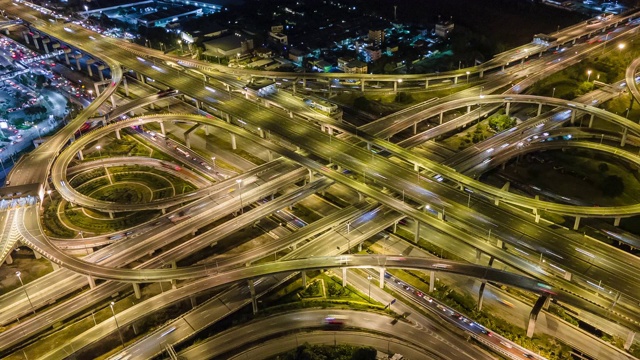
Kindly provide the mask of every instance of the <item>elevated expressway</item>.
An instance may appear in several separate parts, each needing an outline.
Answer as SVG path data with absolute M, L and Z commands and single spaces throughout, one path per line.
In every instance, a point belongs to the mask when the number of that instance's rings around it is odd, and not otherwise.
M 415 164 L 417 168 L 422 167 L 435 172 L 442 173 L 442 175 L 465 186 L 490 194 L 504 201 L 526 207 L 554 212 L 567 215 L 580 216 L 618 217 L 629 216 L 638 213 L 638 209 L 634 207 L 630 209 L 596 209 L 556 204 L 529 199 L 513 194 L 506 193 L 488 186 L 484 186 L 459 174 L 455 174 L 451 171 L 441 166 L 436 166 L 426 163 L 420 158 L 405 151 L 397 151 L 385 141 L 376 139 L 369 139 L 365 139 L 402 157 Z M 123 65 L 142 73 L 151 73 L 168 74 L 176 71 L 171 68 L 166 67 L 160 71 L 155 71 L 153 68 L 159 68 L 159 66 L 153 66 L 150 70 L 150 66 L 143 66 L 144 69 L 140 69 L 140 61 L 136 61 L 129 58 L 129 61 L 125 61 L 122 56 L 117 56 L 121 49 L 117 48 L 113 52 L 103 49 L 103 52 L 120 60 Z M 117 39 L 107 38 L 107 41 L 113 44 L 120 43 Z M 61 31 L 54 26 L 58 33 L 64 33 L 65 37 L 70 36 L 68 32 Z M 180 80 L 195 80 L 187 76 L 182 76 Z M 197 98 L 212 99 L 211 96 L 196 96 Z M 224 104 L 220 103 L 216 103 L 216 107 L 223 108 Z M 127 66 L 132 63 L 139 66 Z M 556 101 L 559 99 L 552 99 L 548 101 Z M 77 33 L 71 35 L 78 37 Z M 48 28 L 44 30 L 52 30 Z
M 98 263 L 113 267 L 123 266 L 175 240 L 161 235 L 163 234 L 183 236 L 192 232 L 192 228 L 185 225 L 198 226 L 198 223 L 207 223 L 223 217 L 239 209 L 238 194 L 232 190 L 238 187 L 234 180 L 227 181 L 229 187 L 219 192 L 193 202 L 185 208 L 166 215 L 158 220 L 159 224 L 143 224 L 137 231 L 146 235 L 144 239 L 128 237 L 106 248 L 94 252 L 84 257 L 85 261 Z M 87 284 L 87 278 L 66 269 L 60 269 L 26 285 L 27 289 L 32 290 L 31 301 L 35 307 L 39 307 L 58 297 L 69 293 Z M 269 177 L 260 184 L 252 185 L 249 179 L 258 176 L 254 173 L 239 176 L 245 183 L 244 200 L 253 200 L 250 192 L 256 192 L 256 199 L 269 195 L 281 187 L 296 181 L 298 174 L 290 174 L 296 171 L 285 167 L 271 166 L 270 169 L 275 173 L 281 172 L 287 173 L 288 177 Z M 0 297 L 1 303 L 10 303 L 14 305 L 0 308 L 0 323 L 5 324 L 14 320 L 18 316 L 29 313 L 29 305 L 19 291 L 14 291 Z M 37 211 L 29 209 L 29 216 L 25 217 L 23 212 L 15 216 L 23 221 L 28 220 L 28 226 L 38 232 L 40 231 Z M 186 214 L 194 213 L 203 208 L 207 209 L 191 217 L 192 222 L 188 223 L 184 221 L 174 224 L 168 218 L 182 210 Z
M 310 73 L 291 73 L 271 71 L 259 71 L 227 67 L 195 60 L 178 58 L 167 55 L 160 51 L 153 50 L 116 39 L 109 38 L 105 40 L 116 44 L 140 57 L 151 57 L 214 73 L 233 75 L 231 76 L 264 77 L 278 79 L 300 80 L 304 83 L 308 80 L 316 80 L 349 79 L 360 81 L 362 89 L 367 81 L 392 82 L 397 89 L 398 81 L 417 81 L 424 82 L 424 86 L 428 87 L 430 81 L 446 80 L 451 79 L 456 83 L 460 77 L 466 77 L 468 72 L 478 74 L 482 77 L 485 71 L 502 68 L 506 65 L 523 61 L 530 56 L 541 53 L 558 45 L 542 45 L 528 44 L 495 56 L 492 60 L 478 66 L 436 74 L 402 74 L 382 75 L 378 74 Z M 631 13 L 624 15 L 615 15 L 610 19 L 596 24 L 588 25 L 586 21 L 572 26 L 554 33 L 554 37 L 558 38 L 558 44 L 564 44 L 586 36 L 589 37 L 604 31 L 610 27 L 616 27 L 621 23 L 629 22 L 637 17 L 638 13 Z M 20 16 L 27 14 L 36 18 L 44 16 L 35 9 L 4 0 L 2 3 L 7 12 Z M 46 26 L 30 25 L 40 31 L 46 33 L 54 32 L 56 37 L 64 40 L 75 35 L 62 32 L 62 25 L 45 23 Z M 64 25 L 77 31 L 82 29 L 74 24 L 70 23 Z
M 198 87 L 193 85 L 194 80 L 186 76 L 179 78 L 171 74 L 176 72 L 168 67 L 161 67 L 161 71 L 157 72 L 148 66 L 141 66 L 140 61 L 133 60 L 128 63 L 127 67 L 135 70 L 144 72 L 176 88 L 184 87 L 189 89 L 189 96 L 197 97 L 206 100 L 210 99 L 217 100 L 213 102 L 218 108 L 225 109 L 232 105 L 229 99 L 234 97 L 224 97 L 225 101 L 220 101 L 212 98 L 212 96 L 219 97 L 225 95 L 220 92 L 212 93 L 205 89 L 198 90 Z M 247 107 L 240 104 L 245 104 L 244 100 L 237 102 L 234 100 L 233 106 L 237 114 L 241 114 L 238 118 L 249 119 L 256 119 L 256 116 L 247 111 Z M 287 129 L 280 126 L 273 128 L 265 127 L 262 120 L 263 129 L 268 129 L 274 134 Z M 278 115 L 279 120 L 275 123 L 279 124 L 289 121 L 285 116 Z M 291 127 L 294 128 L 304 126 L 300 124 L 292 124 Z M 333 154 L 325 157 L 336 159 L 337 155 Z M 360 166 L 350 162 L 347 167 Z M 177 80 L 185 84 L 191 84 L 186 86 L 176 83 Z M 253 121 L 256 124 L 260 124 L 261 118 Z M 261 115 L 266 110 L 259 107 Z M 389 144 L 384 143 L 387 146 L 380 146 L 384 148 L 389 148 Z M 331 140 L 330 135 L 324 139 Z M 127 61 L 127 58 L 122 58 L 122 61 Z M 296 135 L 288 138 L 298 138 Z M 274 116 L 273 112 L 267 112 Z M 421 158 L 416 160 L 422 162 Z M 304 134 L 301 138 L 305 138 Z M 344 151 L 339 152 L 344 154 Z M 397 184 L 392 185 L 397 187 Z M 490 190 L 495 191 L 495 189 Z
M 275 129 L 271 128 L 270 129 L 272 132 L 276 133 Z
M 440 231 L 447 233 L 477 248 L 483 252 L 523 271 L 532 276 L 548 280 L 552 279 L 549 275 L 541 274 L 536 266 L 502 250 L 486 243 L 480 242 L 473 236 L 433 217 L 403 202 L 381 193 L 368 186 L 325 167 L 297 153 L 275 144 L 238 127 L 219 121 L 195 115 L 157 115 L 143 118 L 144 121 L 159 121 L 162 117 L 207 123 L 248 138 L 259 143 L 269 149 L 290 158 L 306 167 L 310 168 L 314 171 L 343 183 L 372 198 L 394 209 L 423 223 L 429 224 Z M 75 264 L 66 265 L 77 269 L 82 273 L 100 277 L 125 279 L 114 274 L 118 272 L 108 268 L 87 266 L 84 262 L 73 259 Z M 153 271 L 147 276 L 139 276 L 136 281 L 155 281 L 153 280 L 176 278 L 169 270 Z M 587 298 L 592 298 L 590 293 L 570 283 L 561 281 L 562 288 L 569 289 L 571 293 L 581 294 Z M 406 181 L 404 174 L 400 173 L 390 180 L 402 183 Z M 597 298 L 591 300 L 604 306 L 608 302 Z M 315 137 L 308 137 L 306 142 L 316 142 Z M 406 189 L 413 191 L 409 184 Z M 129 121 L 138 121 L 139 119 L 126 120 Z M 108 125 L 113 126 L 118 124 Z
M 286 194 L 248 211 L 234 219 L 196 236 L 136 266 L 134 271 L 144 271 L 144 269 L 159 268 L 166 264 L 172 264 L 205 247 L 213 245 L 219 240 L 230 234 L 254 223 L 259 219 L 296 202 L 314 192 L 318 186 L 328 182 L 322 178 L 318 183 Z M 12 328 L 0 334 L 0 349 L 6 349 L 15 344 L 25 335 L 33 335 L 49 325 L 51 321 L 61 321 L 75 313 L 94 305 L 105 297 L 129 287 L 130 285 L 114 282 L 107 282 L 98 285 L 70 300 L 48 309 L 26 321 L 19 327 Z M 243 265 L 270 252 L 278 251 L 339 225 L 342 221 L 358 215 L 367 210 L 367 206 L 349 207 L 329 217 L 327 221 L 320 222 L 288 237 L 271 242 L 235 256 L 206 265 L 183 267 L 189 277 L 199 277 L 211 270 L 222 271 L 233 266 Z M 135 244 L 140 239 L 127 239 L 110 247 L 96 251 L 92 258 L 105 260 L 120 254 L 128 258 L 123 261 L 130 262 L 138 258 Z M 166 243 L 161 237 L 156 236 L 155 243 L 162 246 Z M 41 289 L 34 302 L 39 301 L 46 289 Z M 144 250 L 153 251 L 154 246 L 147 246 Z M 134 286 L 134 290 L 139 291 L 139 287 Z M 19 309 L 15 309 L 14 314 L 18 313 Z M 77 284 L 76 279 L 71 280 Z
M 630 91 L 632 95 L 634 100 L 640 105 L 640 91 L 637 86 L 636 75 L 638 72 L 638 68 L 640 65 L 640 58 L 636 58 L 626 69 L 625 76 L 626 84 Z M 634 106 L 631 102 L 630 107 Z
M 410 347 L 400 350 L 403 346 L 392 341 L 392 346 L 396 345 L 398 348 L 392 348 L 392 352 L 402 353 L 413 359 L 419 359 L 422 355 L 430 358 L 432 350 L 428 348 L 434 348 L 439 344 L 430 342 L 426 344 L 422 343 L 422 339 L 431 339 L 427 333 L 420 332 L 416 339 L 412 339 L 412 334 L 416 331 L 415 327 L 403 322 L 398 322 L 392 325 L 390 319 L 383 315 L 369 316 L 356 311 L 316 310 L 306 310 L 270 316 L 260 321 L 232 328 L 213 337 L 179 354 L 182 358 L 190 360 L 201 359 L 209 359 L 222 356 L 228 352 L 246 349 L 253 343 L 264 343 L 275 336 L 279 336 L 279 342 L 289 331 L 300 331 L 297 329 L 321 329 L 325 331 L 321 323 L 327 316 L 336 315 L 344 315 L 350 319 L 348 326 L 375 333 L 382 331 L 391 339 L 401 339 L 421 350 L 413 356 L 409 354 L 415 350 Z M 379 340 L 378 344 L 388 345 L 387 340 Z M 453 354 L 440 353 L 440 356 L 445 358 Z M 284 346 L 280 348 L 295 348 L 295 342 L 292 347 Z M 307 342 L 301 338 L 305 335 L 300 332 L 301 341 Z M 279 354 L 270 355 L 263 353 L 264 356 L 275 356 Z M 379 351 L 389 350 L 385 347 Z M 342 331 L 339 336 L 342 337 L 344 332 Z

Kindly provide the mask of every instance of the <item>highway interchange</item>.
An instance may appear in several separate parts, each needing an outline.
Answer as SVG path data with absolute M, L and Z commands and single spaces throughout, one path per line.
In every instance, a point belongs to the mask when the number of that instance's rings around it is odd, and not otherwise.
M 308 175 L 310 184 L 300 189 L 300 197 L 324 189 L 334 181 L 347 185 L 374 201 L 398 212 L 397 218 L 381 225 L 383 229 L 403 217 L 407 216 L 442 232 L 451 234 L 464 242 L 528 275 L 551 283 L 570 294 L 578 294 L 605 310 L 612 301 L 598 297 L 574 284 L 555 279 L 532 264 L 492 244 L 479 243 L 475 237 L 451 225 L 455 222 L 482 229 L 502 217 L 502 224 L 494 234 L 507 241 L 520 238 L 522 233 L 539 238 L 535 248 L 575 259 L 573 263 L 566 265 L 568 271 L 600 278 L 618 291 L 633 295 L 639 287 L 635 279 L 626 275 L 630 266 L 637 267 L 631 255 L 608 254 L 608 250 L 597 244 L 591 244 L 590 253 L 597 255 L 598 260 L 592 260 L 575 253 L 573 244 L 562 249 L 553 238 L 570 238 L 535 223 L 532 217 L 519 213 L 503 216 L 510 211 L 490 204 L 498 200 L 533 209 L 554 211 L 563 214 L 582 216 L 622 217 L 638 214 L 637 205 L 619 208 L 600 208 L 566 205 L 530 199 L 493 188 L 448 167 L 424 159 L 397 145 L 365 133 L 324 118 L 322 123 L 332 126 L 340 135 L 322 131 L 315 124 L 304 122 L 281 111 L 251 101 L 236 93 L 228 92 L 214 80 L 189 76 L 161 63 L 150 66 L 147 60 L 133 58 L 117 46 L 117 39 L 99 39 L 93 47 L 101 52 L 99 56 L 112 70 L 112 81 L 91 106 L 62 131 L 30 155 L 29 162 L 48 165 L 16 170 L 11 177 L 12 184 L 46 183 L 48 169 L 51 169 L 52 183 L 61 196 L 72 202 L 93 208 L 116 211 L 131 210 L 116 204 L 103 204 L 84 197 L 65 185 L 67 168 L 71 158 L 94 136 L 98 137 L 136 122 L 142 123 L 181 120 L 215 127 L 250 140 L 309 169 L 287 170 L 285 178 L 269 181 L 254 190 L 244 187 L 242 195 L 245 203 L 250 203 L 276 191 L 283 186 Z M 122 75 L 121 66 L 153 78 L 190 97 L 212 105 L 219 111 L 213 113 L 229 123 L 191 114 L 155 115 L 115 122 L 81 138 L 60 152 L 66 141 L 116 89 Z M 186 279 L 202 276 L 215 277 L 219 270 L 207 268 L 152 269 L 165 260 L 158 260 L 143 271 L 118 268 L 136 257 L 136 247 L 122 245 L 122 251 L 115 248 L 118 243 L 89 255 L 85 261 L 66 254 L 42 233 L 36 208 L 15 210 L 15 214 L 25 221 L 17 225 L 26 243 L 63 267 L 95 278 L 134 282 L 146 282 Z M 448 99 L 425 111 L 434 111 L 428 115 L 418 113 L 416 118 L 425 119 L 448 109 L 479 104 L 517 102 L 559 107 L 594 115 L 620 125 L 637 135 L 639 127 L 635 124 L 591 105 L 548 98 L 509 94 L 505 95 L 476 95 L 454 100 Z M 158 238 L 179 237 L 178 232 L 188 232 L 204 223 L 206 216 L 221 217 L 223 210 L 238 209 L 239 203 L 234 193 L 224 192 L 236 184 L 234 179 L 197 190 L 208 196 L 198 201 L 206 201 L 214 193 L 220 193 L 218 207 L 207 203 L 208 210 L 176 225 L 169 222 L 145 233 L 147 241 L 135 243 L 139 254 L 148 253 Z M 72 45 L 86 43 L 87 31 L 76 26 L 72 35 L 56 24 L 41 29 Z M 281 144 L 293 144 L 335 166 L 341 166 L 362 175 L 363 180 L 350 178 Z M 457 187 L 472 189 L 486 199 L 471 208 L 467 207 L 467 194 L 433 179 L 434 174 L 443 176 Z M 636 324 L 636 304 L 620 301 L 616 310 L 626 318 L 629 326 Z M 247 223 L 288 204 L 284 198 L 259 215 L 246 214 Z M 379 183 L 411 199 L 411 204 L 378 190 Z M 395 155 L 391 159 L 371 154 L 366 144 L 377 146 Z M 345 266 L 338 257 L 328 259 L 316 267 Z M 66 282 L 68 291 L 87 281 L 85 277 L 75 275 L 75 283 Z M 303 261 L 286 271 L 311 266 L 312 259 Z M 184 254 L 175 254 L 175 260 L 198 248 L 183 247 Z M 94 289 L 109 284 L 111 292 L 119 283 L 105 282 Z M 618 151 L 602 145 L 599 149 L 614 153 Z M 28 311 L 24 299 L 14 301 Z M 407 116 L 406 128 L 416 122 Z M 435 209 L 435 215 L 426 209 L 427 204 Z M 146 49 L 136 49 L 145 56 L 149 56 Z M 533 126 L 526 136 L 540 130 Z M 206 247 L 213 240 L 207 239 L 201 243 Z M 384 264 L 377 262 L 366 265 L 379 267 Z M 337 219 L 354 217 L 352 212 Z M 283 170 L 274 169 L 274 177 Z M 46 302 L 45 296 L 34 301 Z M 505 151 L 505 159 L 513 154 Z M 416 210 L 416 204 L 425 208 Z

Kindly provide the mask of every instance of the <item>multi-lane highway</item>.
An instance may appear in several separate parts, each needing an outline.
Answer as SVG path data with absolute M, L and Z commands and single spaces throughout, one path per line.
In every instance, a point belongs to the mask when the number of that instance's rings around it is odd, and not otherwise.
M 480 250 L 532 275 L 544 279 L 551 279 L 511 254 L 476 241 L 473 237 L 405 203 L 382 193 L 366 183 L 380 183 L 398 191 L 406 191 L 407 197 L 422 204 L 430 204 L 450 213 L 459 208 L 459 200 L 452 200 L 451 192 L 438 183 L 423 177 L 419 170 L 424 169 L 494 198 L 527 207 L 580 216 L 601 216 L 620 217 L 639 213 L 635 205 L 629 207 L 597 209 L 550 203 L 526 198 L 491 188 L 439 164 L 426 161 L 397 146 L 364 134 L 359 134 L 365 141 L 387 150 L 407 162 L 400 163 L 375 155 L 338 137 L 322 132 L 313 125 L 291 118 L 288 113 L 262 107 L 222 88 L 217 83 L 190 76 L 176 76 L 178 72 L 170 67 L 159 64 L 151 65 L 149 60 L 131 58 L 121 47 L 140 52 L 141 56 L 148 56 L 149 52 L 111 38 L 99 39 L 91 47 L 99 50 L 112 67 L 113 82 L 94 105 L 108 98 L 121 77 L 120 64 L 180 90 L 187 95 L 215 106 L 220 116 L 236 124 L 248 124 L 245 130 L 233 125 L 190 115 L 172 116 L 192 121 L 209 124 L 260 143 L 271 151 L 282 154 L 311 169 L 310 179 L 316 176 L 312 173 L 322 174 L 326 178 L 341 182 L 403 214 L 462 239 Z M 16 211 L 14 215 L 20 216 L 18 227 L 29 244 L 64 266 L 79 272 L 102 278 L 129 281 L 157 281 L 201 276 L 193 269 L 171 269 L 142 271 L 121 269 L 92 264 L 70 257 L 59 250 L 39 232 L 38 219 L 34 209 Z M 62 153 L 52 172 L 54 186 L 69 200 L 112 211 L 121 211 L 112 204 L 92 204 L 93 199 L 84 199 L 66 185 L 66 170 L 68 161 L 83 144 L 77 141 L 77 147 Z M 49 164 L 67 139 L 95 111 L 90 108 L 62 132 L 28 159 L 38 164 Z M 524 96 L 517 101 L 563 106 L 570 110 L 593 114 L 612 121 L 638 134 L 637 126 L 603 111 L 573 102 L 561 102 L 557 99 L 528 97 Z M 275 145 L 273 141 L 290 143 L 330 162 L 354 170 L 365 178 L 364 183 L 344 176 L 285 147 Z M 58 37 L 80 48 L 85 48 L 88 31 L 74 26 L 72 32 L 64 31 L 56 23 L 40 30 L 51 31 Z M 19 167 L 11 179 L 12 183 L 45 183 L 47 166 L 28 172 Z M 320 178 L 299 191 L 314 192 L 328 186 L 331 181 Z M 509 99 L 482 95 L 482 102 L 516 102 L 515 95 Z M 196 225 L 197 219 L 207 213 L 195 215 L 176 227 L 185 229 Z M 618 263 L 612 262 L 606 266 L 611 273 L 625 275 Z M 260 196 L 247 190 L 242 195 L 248 204 Z M 99 130 L 101 135 L 127 124 L 123 122 Z M 574 293 L 585 294 L 580 288 L 563 283 L 562 287 Z M 163 121 L 169 117 L 156 116 L 136 119 L 140 121 Z M 624 279 L 625 292 L 637 288 L 631 279 Z M 475 97 L 460 100 L 464 106 L 477 104 L 479 100 Z M 306 260 L 306 265 L 297 264 L 290 271 L 309 266 L 314 261 Z M 117 257 L 107 251 L 106 258 L 92 257 L 98 261 Z M 459 104 L 447 103 L 441 112 Z M 359 266 L 380 266 L 380 263 L 363 263 Z M 224 205 L 238 208 L 233 199 Z M 200 274 L 215 274 L 206 268 Z M 340 263 L 335 266 L 353 266 L 354 264 Z M 149 251 L 145 242 L 139 249 Z M 284 269 L 282 265 L 271 265 L 277 269 Z M 404 262 L 401 267 L 412 267 Z M 325 118 L 327 124 L 336 124 Z M 162 234 L 172 236 L 170 231 Z M 410 168 L 415 163 L 416 171 Z

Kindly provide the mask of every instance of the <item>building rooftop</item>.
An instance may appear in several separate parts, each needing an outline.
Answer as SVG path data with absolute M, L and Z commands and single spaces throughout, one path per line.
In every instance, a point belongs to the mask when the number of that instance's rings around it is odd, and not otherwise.
M 234 33 L 236 34 L 229 35 L 214 39 L 203 42 L 213 47 L 217 47 L 223 51 L 227 51 L 241 47 L 241 43 L 249 39 L 247 36 L 238 33 Z
M 168 18 L 190 12 L 195 11 L 200 8 L 195 6 L 189 5 L 181 5 L 183 6 L 168 7 L 170 8 L 158 10 L 157 12 L 146 14 L 140 17 L 139 20 L 146 22 L 152 22 Z

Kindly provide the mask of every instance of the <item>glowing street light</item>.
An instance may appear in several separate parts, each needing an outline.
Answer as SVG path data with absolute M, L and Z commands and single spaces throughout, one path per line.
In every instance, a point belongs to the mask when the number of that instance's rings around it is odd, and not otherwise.
M 27 292 L 23 282 L 21 278 L 21 273 L 20 271 L 16 271 L 15 274 L 18 278 L 20 282 L 22 288 L 32 309 L 33 314 L 35 315 L 35 309 L 33 305 Z
M 588 70 L 587 72 L 588 76 L 587 82 L 589 82 L 590 78 L 591 73 L 592 75 L 592 70 Z
M 238 185 L 239 195 L 240 207 L 240 211 L 242 215 L 243 213 L 242 194 L 242 179 L 237 179 L 236 182 Z
M 116 325 L 123 348 L 125 348 L 125 346 L 120 328 L 119 327 L 115 313 L 114 308 L 115 303 L 112 301 L 110 304 L 110 306 L 114 320 L 116 324 Z
M 470 71 L 466 71 L 466 81 L 468 84 L 469 80 Z
M 38 125 L 34 125 L 35 129 L 36 128 L 38 135 L 40 141 L 42 141 L 41 136 Z
M 620 50 L 624 49 L 626 45 L 624 43 L 620 43 L 619 45 L 618 43 L 618 49 Z

